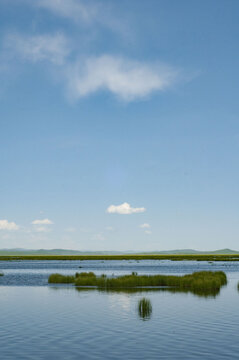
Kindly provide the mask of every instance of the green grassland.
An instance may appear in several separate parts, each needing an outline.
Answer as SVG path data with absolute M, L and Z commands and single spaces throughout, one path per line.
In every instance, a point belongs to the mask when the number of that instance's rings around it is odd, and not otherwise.
M 163 255 L 159 254 L 127 254 L 123 255 L 23 255 L 19 256 L 11 255 L 0 255 L 0 261 L 4 261 L 37 260 L 88 260 L 163 260 L 180 261 L 184 260 L 205 261 L 239 261 L 239 254 L 225 254 L 207 255 L 203 254 L 195 255 L 185 254 L 175 255 L 167 254 Z

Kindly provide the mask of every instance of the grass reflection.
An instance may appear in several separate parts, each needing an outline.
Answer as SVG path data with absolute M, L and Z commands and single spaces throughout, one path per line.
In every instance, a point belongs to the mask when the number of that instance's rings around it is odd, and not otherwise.
M 141 319 L 145 320 L 149 320 L 151 316 L 152 312 L 152 306 L 150 300 L 146 298 L 142 298 L 138 303 L 138 314 Z
M 166 287 L 147 287 L 137 288 L 105 289 L 98 289 L 95 287 L 72 287 L 75 289 L 79 292 L 93 291 L 97 291 L 102 293 L 129 294 L 135 294 L 155 292 L 168 292 L 176 294 L 177 293 L 182 293 L 196 295 L 194 296 L 205 298 L 216 298 L 220 293 L 220 289 L 212 290 L 201 290 L 189 289 L 185 289 Z M 62 289 L 62 287 L 53 287 L 55 288 Z

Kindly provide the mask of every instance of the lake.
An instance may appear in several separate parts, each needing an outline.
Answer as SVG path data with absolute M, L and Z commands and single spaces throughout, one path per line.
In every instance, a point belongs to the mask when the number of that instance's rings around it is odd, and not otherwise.
M 0 339 L 1 359 L 102 359 L 239 359 L 239 295 L 236 284 L 239 280 L 239 262 L 212 262 L 153 260 L 133 261 L 91 261 L 84 261 L 16 261 L 0 262 L 0 271 L 4 272 L 4 276 L 0 278 Z M 77 271 L 92 271 L 98 274 L 117 275 L 128 274 L 135 270 L 139 274 L 184 274 L 202 270 L 225 271 L 228 277 L 228 283 L 216 297 L 201 297 L 188 293 L 171 293 L 167 289 L 157 290 L 149 289 L 131 293 L 119 292 L 105 292 L 94 289 L 78 290 L 72 286 L 49 286 L 47 282 L 48 276 L 53 273 L 73 274 Z M 144 297 L 149 299 L 152 305 L 152 314 L 147 319 L 143 319 L 138 312 L 138 301 Z

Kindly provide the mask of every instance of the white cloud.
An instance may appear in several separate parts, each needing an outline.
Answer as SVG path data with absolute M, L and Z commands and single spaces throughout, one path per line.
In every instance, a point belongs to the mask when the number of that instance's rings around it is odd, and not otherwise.
M 106 209 L 107 213 L 125 214 L 141 213 L 146 211 L 147 210 L 143 207 L 139 208 L 135 208 L 131 207 L 129 203 L 125 202 L 120 205 L 116 206 L 117 205 L 111 205 Z
M 150 230 L 146 230 L 145 233 L 146 234 L 150 235 L 152 232 Z
M 86 60 L 77 62 L 74 66 L 70 65 L 67 71 L 67 80 L 71 96 L 76 99 L 89 95 L 98 91 L 106 90 L 112 93 L 124 101 L 130 101 L 145 97 L 156 91 L 162 91 L 168 88 L 173 83 L 176 78 L 177 74 L 176 70 L 170 67 L 156 64 L 147 63 L 143 63 L 131 60 L 125 58 L 108 55 L 103 55 L 103 56 L 88 58 Z
M 112 226 L 108 226 L 104 229 L 107 231 L 114 231 L 114 228 Z
M 36 225 L 52 225 L 53 223 L 51 220 L 47 219 L 37 219 L 31 222 L 33 223 L 31 224 Z
M 94 234 L 92 237 L 92 240 L 96 240 L 97 242 L 97 240 L 102 241 L 106 240 L 105 239 L 104 235 L 100 233 L 96 233 L 98 234 Z
M 48 232 L 50 231 L 50 229 L 42 226 L 41 226 L 40 227 L 36 227 L 34 230 L 37 232 L 45 232 L 43 233 Z
M 37 35 L 33 36 L 16 34 L 10 34 L 6 37 L 5 42 L 6 47 L 25 60 L 36 62 L 47 60 L 48 61 L 59 65 L 64 63 L 65 59 L 69 54 L 70 50 L 67 38 L 62 34 L 56 33 L 54 34 Z
M 19 228 L 19 226 L 14 222 L 10 222 L 7 220 L 0 220 L 0 230 L 10 230 L 8 231 L 14 230 L 18 230 Z
M 66 232 L 70 232 L 71 233 L 76 231 L 76 228 L 72 227 L 69 227 L 65 229 Z
M 151 227 L 150 224 L 146 223 L 144 223 L 139 226 L 139 227 L 143 229 L 148 228 L 149 229 Z

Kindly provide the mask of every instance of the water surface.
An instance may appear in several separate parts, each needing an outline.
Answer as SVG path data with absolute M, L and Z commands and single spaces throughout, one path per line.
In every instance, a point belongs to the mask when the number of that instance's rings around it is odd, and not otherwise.
M 0 262 L 0 268 L 6 276 L 0 278 L 0 346 L 2 359 L 102 359 L 238 359 L 239 349 L 238 335 L 239 331 L 239 295 L 237 291 L 237 282 L 239 278 L 239 264 L 235 262 L 215 263 L 188 261 L 173 262 L 169 261 L 149 260 L 137 261 L 18 261 Z M 47 276 L 54 272 L 73 274 L 77 271 L 93 271 L 98 274 L 118 275 L 136 271 L 140 274 L 164 273 L 169 274 L 183 274 L 201 270 L 222 270 L 226 272 L 229 280 L 228 285 L 222 288 L 218 296 L 205 298 L 183 293 L 172 293 L 165 291 L 144 291 L 133 293 L 102 292 L 94 290 L 77 291 L 73 286 L 47 286 Z M 152 315 L 147 321 L 143 321 L 138 314 L 137 303 L 143 297 L 149 298 L 152 305 Z

